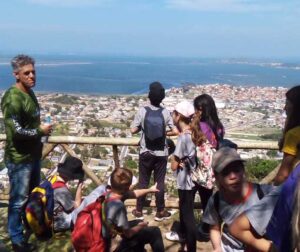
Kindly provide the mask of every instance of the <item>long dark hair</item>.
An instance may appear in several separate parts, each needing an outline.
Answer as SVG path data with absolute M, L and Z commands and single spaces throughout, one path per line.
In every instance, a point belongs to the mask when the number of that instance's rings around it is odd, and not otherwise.
M 286 94 L 286 98 L 292 105 L 292 110 L 290 115 L 288 115 L 285 125 L 284 132 L 285 133 L 289 130 L 297 126 L 300 126 L 300 110 L 299 112 L 300 106 L 300 86 L 298 85 L 299 86 L 295 86 L 288 90 Z
M 201 131 L 200 126 L 200 122 L 206 122 L 210 127 L 214 133 L 218 141 L 220 137 L 217 131 L 221 129 L 223 133 L 224 132 L 224 128 L 218 116 L 217 109 L 215 103 L 213 99 L 210 95 L 206 94 L 203 94 L 198 96 L 194 99 L 194 103 L 195 113 L 192 123 L 192 136 L 193 142 L 197 145 L 201 144 L 206 138 L 205 137 Z

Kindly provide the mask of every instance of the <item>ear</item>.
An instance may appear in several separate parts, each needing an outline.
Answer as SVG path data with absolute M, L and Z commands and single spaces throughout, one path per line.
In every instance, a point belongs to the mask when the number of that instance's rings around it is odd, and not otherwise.
M 19 73 L 15 71 L 14 70 L 13 75 L 17 81 L 18 79 L 19 81 Z

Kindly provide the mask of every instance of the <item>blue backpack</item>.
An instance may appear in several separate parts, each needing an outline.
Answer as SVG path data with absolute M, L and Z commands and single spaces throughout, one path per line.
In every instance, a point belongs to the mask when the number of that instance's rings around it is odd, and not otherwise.
M 143 129 L 145 137 L 146 148 L 153 151 L 158 150 L 164 150 L 166 143 L 166 136 L 165 121 L 162 113 L 163 109 L 164 108 L 160 108 L 156 110 L 153 110 L 149 107 L 145 107 L 146 111 L 144 122 L 144 129 Z

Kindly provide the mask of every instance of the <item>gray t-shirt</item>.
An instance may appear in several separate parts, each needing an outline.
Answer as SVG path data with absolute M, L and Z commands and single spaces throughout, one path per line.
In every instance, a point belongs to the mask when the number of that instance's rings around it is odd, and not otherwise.
M 135 195 L 133 191 L 129 191 L 119 200 L 113 200 L 106 202 L 104 206 L 105 214 L 105 227 L 103 230 L 103 236 L 108 239 L 110 239 L 112 234 L 118 233 L 122 234 L 122 233 L 130 228 L 129 222 L 128 222 L 126 206 L 124 205 L 124 201 L 127 199 L 131 198 L 135 198 Z M 110 195 L 108 194 L 107 198 L 109 199 Z
M 53 218 L 54 222 L 54 231 L 57 232 L 61 232 L 70 229 L 71 221 L 71 214 L 74 208 L 74 200 L 71 193 L 68 189 L 67 187 L 62 187 L 54 189 L 54 214 Z
M 192 190 L 192 189 L 195 185 L 191 178 L 190 173 L 191 169 L 195 169 L 196 167 L 196 149 L 191 137 L 190 133 L 186 132 L 179 135 L 176 146 L 176 148 L 173 155 L 177 157 L 181 160 L 185 162 L 183 162 L 183 167 L 179 167 L 175 172 L 175 173 L 177 180 L 177 188 L 181 190 Z
M 140 154 L 144 153 L 145 152 L 149 152 L 153 155 L 158 156 L 168 156 L 168 149 L 166 145 L 164 149 L 164 150 L 153 151 L 146 148 L 145 137 L 142 129 L 142 132 L 141 130 L 140 150 Z M 146 113 L 146 111 L 145 107 L 141 107 L 138 111 L 132 123 L 131 124 L 131 128 L 138 128 L 143 129 L 144 127 L 144 121 Z M 169 129 L 173 129 L 174 127 L 173 120 L 170 113 L 165 107 L 162 111 L 166 127 Z M 149 107 L 153 110 L 157 110 L 161 108 L 162 107 L 156 107 L 152 105 L 148 105 L 147 107 Z
M 215 225 L 219 224 L 220 226 L 219 219 L 220 214 L 222 220 L 225 224 L 230 225 L 236 217 L 237 217 L 242 213 L 254 206 L 256 204 L 260 202 L 257 191 L 257 184 L 251 184 L 253 185 L 251 193 L 246 200 L 246 202 L 235 204 L 230 204 L 224 200 L 221 194 L 219 194 L 219 214 L 217 212 L 214 205 L 214 195 L 209 199 L 208 204 L 205 210 L 203 217 L 203 222 L 207 223 L 211 225 Z M 221 240 L 222 251 L 227 252 L 244 252 L 244 247 L 242 243 L 229 234 L 228 230 L 225 228 L 222 233 Z M 262 192 L 266 195 L 273 189 L 273 185 L 260 185 Z
M 251 224 L 251 225 L 258 234 L 262 236 L 265 234 L 266 230 L 267 227 L 271 218 L 276 204 L 282 188 L 282 185 L 278 186 L 274 186 L 273 190 L 268 194 L 259 202 L 245 212 L 245 214 L 249 220 Z

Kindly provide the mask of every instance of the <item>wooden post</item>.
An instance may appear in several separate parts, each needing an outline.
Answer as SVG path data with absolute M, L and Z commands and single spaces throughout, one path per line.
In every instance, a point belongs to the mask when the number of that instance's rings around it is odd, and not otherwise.
M 46 143 L 48 144 L 44 144 L 42 152 L 42 158 L 41 158 L 42 160 L 45 159 L 46 156 L 51 152 L 52 152 L 57 145 L 58 144 L 52 144 Z
M 86 174 L 92 181 L 98 185 L 102 184 L 102 180 L 101 182 L 98 177 L 94 174 L 92 170 L 88 168 L 88 167 L 83 161 L 83 169 Z M 77 157 L 78 158 L 75 152 L 66 144 L 62 144 L 63 149 L 70 155 L 74 157 Z
M 113 145 L 113 157 L 115 165 L 115 169 L 118 168 L 120 168 L 120 165 L 118 153 L 118 147 L 117 145 Z

